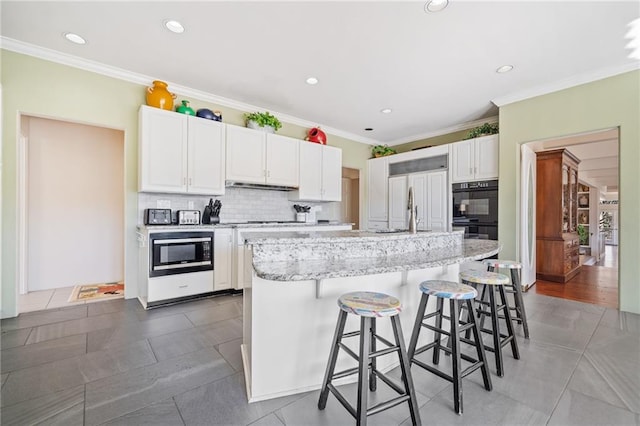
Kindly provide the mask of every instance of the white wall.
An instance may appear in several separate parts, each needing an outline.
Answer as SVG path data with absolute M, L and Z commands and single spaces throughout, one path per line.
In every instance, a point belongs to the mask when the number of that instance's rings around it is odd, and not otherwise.
M 27 287 L 29 291 L 65 287 L 82 284 L 118 281 L 124 279 L 124 243 L 123 239 L 124 219 L 124 135 L 122 131 L 33 117 L 29 117 L 27 128 L 28 168 L 27 191 Z

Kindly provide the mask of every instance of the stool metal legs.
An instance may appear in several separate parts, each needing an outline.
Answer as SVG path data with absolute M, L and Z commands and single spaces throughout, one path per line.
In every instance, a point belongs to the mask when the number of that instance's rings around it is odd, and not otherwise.
M 463 411 L 462 386 L 462 379 L 479 368 L 482 372 L 484 385 L 487 390 L 493 390 L 485 352 L 481 339 L 480 329 L 475 316 L 470 313 L 468 322 L 460 322 L 459 316 L 460 312 L 459 306 L 460 300 L 456 299 L 450 299 L 450 331 L 448 332 L 442 329 L 442 323 L 444 300 L 438 296 L 436 312 L 425 315 L 426 306 L 429 298 L 429 294 L 423 294 L 419 306 L 407 355 L 411 362 L 428 371 L 453 383 L 454 409 L 460 415 Z M 451 376 L 415 358 L 414 356 L 433 348 L 433 364 L 438 364 L 440 350 L 451 353 L 452 367 L 452 372 Z M 434 332 L 434 338 L 433 342 L 417 349 L 417 343 L 422 327 L 428 328 Z M 460 341 L 476 347 L 477 360 L 460 352 Z M 474 341 L 460 337 L 460 333 L 471 329 L 474 337 Z M 441 344 L 441 334 L 449 335 L 450 348 Z M 466 303 L 468 312 L 473 313 L 472 299 L 467 299 L 461 302 Z M 461 359 L 473 363 L 463 371 L 461 368 Z M 428 325 L 422 321 L 435 316 L 435 326 Z
M 326 406 L 329 392 L 333 393 L 340 402 L 356 420 L 356 424 L 364 426 L 367 422 L 367 416 L 372 415 L 404 402 L 408 402 L 413 425 L 421 425 L 418 406 L 410 369 L 410 363 L 407 354 L 399 318 L 395 315 L 390 317 L 396 346 L 376 333 L 376 318 L 361 316 L 360 332 L 343 333 L 348 313 L 341 310 L 339 314 L 328 362 L 318 402 L 318 409 L 323 410 Z M 404 389 L 394 381 L 377 370 L 376 357 L 397 351 L 400 359 L 401 374 Z M 354 408 L 332 384 L 332 380 L 358 373 L 357 392 L 357 404 Z M 400 396 L 368 408 L 368 391 L 376 391 L 378 378 L 395 390 Z M 336 365 L 339 349 L 343 349 L 348 354 L 358 360 L 358 366 L 335 374 Z M 342 343 L 343 337 L 352 337 L 360 335 L 359 348 L 357 355 Z M 376 340 L 379 340 L 389 347 L 385 349 L 377 350 Z
M 489 312 L 478 309 L 478 315 L 481 317 L 480 322 L 480 328 L 482 332 L 491 332 L 493 341 L 493 348 L 485 345 L 485 349 L 494 352 L 496 363 L 497 374 L 500 378 L 504 375 L 503 366 L 503 362 L 502 347 L 508 343 L 511 344 L 513 359 L 519 359 L 519 353 L 508 302 L 504 286 L 485 285 L 482 292 L 481 305 L 488 306 Z M 503 310 L 507 331 L 506 335 L 500 332 L 499 317 L 499 310 Z M 492 326 L 491 330 L 483 329 L 484 319 L 486 315 L 490 315 Z M 495 287 L 498 287 L 501 305 L 498 306 L 495 294 Z M 485 292 L 490 300 L 486 301 Z
M 322 386 L 318 406 L 319 409 L 323 410 L 326 406 L 329 390 L 329 385 L 333 376 L 338 356 L 338 348 L 341 342 L 347 318 L 347 312 L 340 310 L 337 323 L 332 342 L 329 359 Z
M 514 320 L 522 324 L 523 328 L 524 337 L 529 340 L 529 331 L 526 314 L 521 285 L 521 274 L 520 269 L 510 268 L 511 284 L 513 288 L 515 306 L 511 307 L 516 313 Z M 489 264 L 488 271 L 490 272 L 494 272 L 494 267 Z

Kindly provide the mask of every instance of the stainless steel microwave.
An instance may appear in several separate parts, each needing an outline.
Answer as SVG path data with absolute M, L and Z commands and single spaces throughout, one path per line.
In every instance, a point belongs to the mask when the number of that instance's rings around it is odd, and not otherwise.
M 214 269 L 213 255 L 214 243 L 214 233 L 210 231 L 192 231 L 188 232 L 173 232 L 151 233 L 149 237 L 149 261 L 150 266 L 149 277 L 153 277 L 211 270 Z

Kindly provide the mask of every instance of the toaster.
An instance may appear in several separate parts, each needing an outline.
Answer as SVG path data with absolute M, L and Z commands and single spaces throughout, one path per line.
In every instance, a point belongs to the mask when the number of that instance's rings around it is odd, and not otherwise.
M 201 217 L 201 212 L 197 210 L 178 210 L 177 213 L 177 225 L 199 225 Z
M 172 221 L 171 220 L 172 218 L 171 209 L 161 209 L 151 208 L 145 210 L 144 219 L 144 225 L 171 225 Z

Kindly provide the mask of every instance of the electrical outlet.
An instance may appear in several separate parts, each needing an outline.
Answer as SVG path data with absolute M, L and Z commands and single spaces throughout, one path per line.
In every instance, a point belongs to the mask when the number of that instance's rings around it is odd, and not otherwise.
M 189 201 L 188 204 L 188 209 L 193 210 L 194 208 L 194 203 L 193 201 Z

